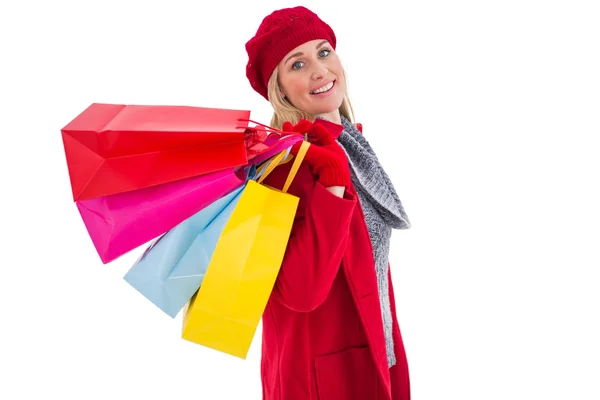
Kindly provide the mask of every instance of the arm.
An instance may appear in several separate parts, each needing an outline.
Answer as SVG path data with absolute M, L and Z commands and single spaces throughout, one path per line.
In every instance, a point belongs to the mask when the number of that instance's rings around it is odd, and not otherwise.
M 338 196 L 331 192 L 335 187 L 330 190 L 315 180 L 307 169 L 302 167 L 290 188 L 289 193 L 300 197 L 300 201 L 280 271 L 275 284 L 272 294 L 280 303 L 295 311 L 302 312 L 312 311 L 324 302 L 340 267 L 348 237 L 350 223 L 357 201 L 355 196 L 349 192 Z M 280 187 L 290 168 L 284 165 L 277 168 L 264 182 L 269 186 Z

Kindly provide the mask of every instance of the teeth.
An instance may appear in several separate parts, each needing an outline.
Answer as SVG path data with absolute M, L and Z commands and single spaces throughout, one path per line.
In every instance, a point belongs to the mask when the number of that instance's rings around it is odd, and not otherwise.
M 333 81 L 323 87 L 316 90 L 310 93 L 312 94 L 316 94 L 326 92 L 330 90 L 333 87 L 334 83 Z

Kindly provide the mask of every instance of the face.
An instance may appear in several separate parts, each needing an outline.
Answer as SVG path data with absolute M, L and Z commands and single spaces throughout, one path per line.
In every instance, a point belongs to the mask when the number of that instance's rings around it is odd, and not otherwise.
M 327 40 L 318 39 L 304 43 L 288 53 L 278 65 L 279 83 L 282 92 L 289 102 L 299 109 L 312 115 L 319 115 L 324 116 L 337 112 L 343 100 L 346 88 L 340 60 Z

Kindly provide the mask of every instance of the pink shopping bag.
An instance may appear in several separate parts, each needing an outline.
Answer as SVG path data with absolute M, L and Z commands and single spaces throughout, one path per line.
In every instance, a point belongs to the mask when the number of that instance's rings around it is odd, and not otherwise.
M 236 175 L 234 168 L 151 187 L 84 200 L 75 202 L 94 245 L 103 263 L 107 263 L 135 248 L 161 235 L 215 201 L 243 185 L 245 180 Z

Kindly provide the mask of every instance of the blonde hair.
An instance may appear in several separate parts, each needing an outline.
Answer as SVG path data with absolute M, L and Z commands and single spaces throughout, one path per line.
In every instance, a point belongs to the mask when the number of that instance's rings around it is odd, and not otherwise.
M 284 122 L 288 121 L 295 125 L 302 119 L 306 119 L 310 121 L 315 121 L 316 117 L 301 110 L 292 105 L 289 101 L 286 100 L 280 90 L 278 74 L 278 68 L 275 68 L 268 82 L 267 90 L 269 99 L 274 111 L 270 126 L 277 129 L 281 129 Z M 354 124 L 354 114 L 348 94 L 347 85 L 342 103 L 339 108 L 339 112 Z M 342 72 L 347 83 L 345 70 L 342 67 Z

